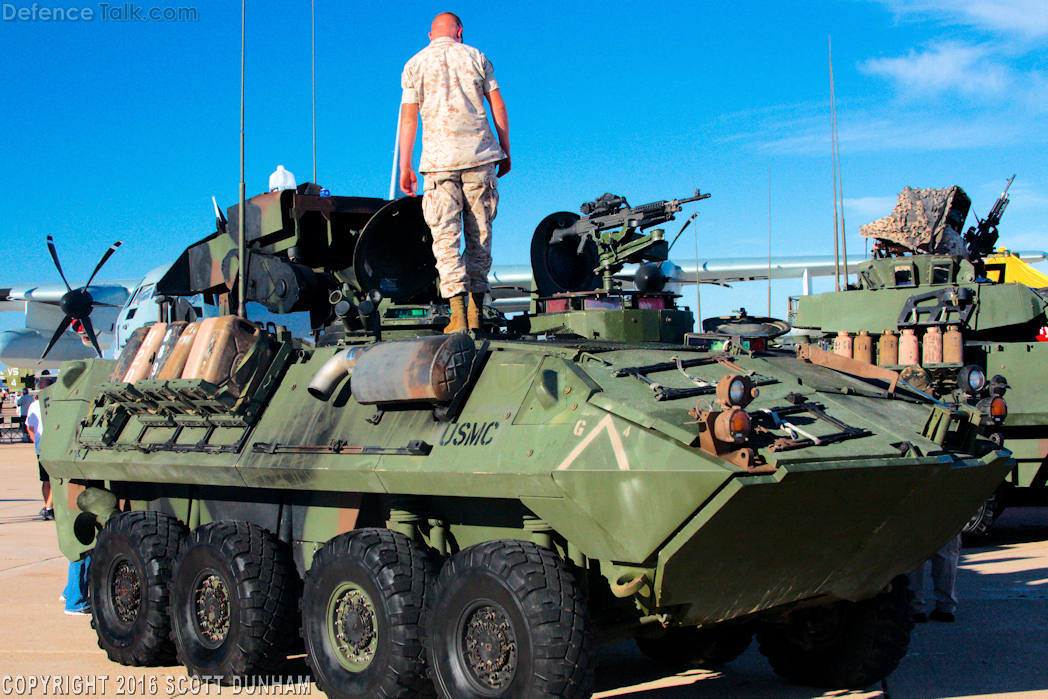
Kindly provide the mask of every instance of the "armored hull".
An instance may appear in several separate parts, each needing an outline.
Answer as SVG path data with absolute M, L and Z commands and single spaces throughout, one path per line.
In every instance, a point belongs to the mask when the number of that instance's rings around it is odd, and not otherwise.
M 724 335 L 717 351 L 683 345 L 687 313 L 659 288 L 628 294 L 613 290 L 617 245 L 634 255 L 666 249 L 661 234 L 608 236 L 600 257 L 606 289 L 559 292 L 515 324 L 515 334 L 443 335 L 447 311 L 418 295 L 428 277 L 412 271 L 414 291 L 393 305 L 358 285 L 367 273 L 388 290 L 406 288 L 374 270 L 397 270 L 392 258 L 360 259 L 367 236 L 353 231 L 337 259 L 355 261 L 353 275 L 292 261 L 332 258 L 298 246 L 341 238 L 306 235 L 310 197 L 262 198 L 292 211 L 262 216 L 251 293 L 329 324 L 317 346 L 234 319 L 201 323 L 179 378 L 124 380 L 132 360 L 68 362 L 47 397 L 42 460 L 54 480 L 60 546 L 70 559 L 92 554 L 92 600 L 99 643 L 116 662 L 137 665 L 181 661 L 191 673 L 224 682 L 277 669 L 299 627 L 314 679 L 333 697 L 456 697 L 585 697 L 591 694 L 595 647 L 631 638 L 653 657 L 705 668 L 734 658 L 756 633 L 775 670 L 797 681 L 833 687 L 865 686 L 889 674 L 903 655 L 912 623 L 903 575 L 951 539 L 1009 468 L 1008 453 L 979 438 L 980 412 L 965 406 L 951 407 L 895 387 L 894 373 L 866 374 L 808 347 L 801 356 L 752 350 Z M 184 294 L 235 288 L 215 270 L 233 270 L 221 234 L 188 251 L 174 277 Z M 374 219 L 395 220 L 410 239 L 413 201 L 400 201 Z M 209 275 L 188 271 L 203 252 L 223 261 Z M 642 206 L 644 213 L 679 210 L 679 201 Z M 155 366 L 148 375 L 174 377 Z

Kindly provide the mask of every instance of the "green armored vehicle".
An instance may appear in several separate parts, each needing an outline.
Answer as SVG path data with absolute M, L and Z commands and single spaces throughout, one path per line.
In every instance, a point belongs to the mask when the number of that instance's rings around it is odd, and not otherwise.
M 889 674 L 905 652 L 912 623 L 904 577 L 955 534 L 1008 470 L 1008 453 L 977 437 L 981 413 L 928 400 L 897 386 L 897 375 L 806 346 L 793 353 L 751 351 L 729 336 L 697 336 L 658 269 L 667 252 L 662 230 L 652 227 L 681 209 L 677 200 L 635 208 L 609 200 L 583 217 L 558 213 L 538 227 L 533 258 L 544 295 L 511 332 L 494 332 L 504 321 L 492 311 L 478 335 L 444 335 L 448 311 L 436 295 L 429 239 L 418 199 L 382 200 L 318 196 L 307 186 L 258 196 L 247 204 L 248 297 L 275 311 L 311 313 L 317 333 L 312 344 L 231 316 L 188 324 L 157 322 L 116 360 L 68 362 L 48 397 L 42 460 L 53 477 L 61 550 L 72 559 L 91 554 L 91 597 L 99 644 L 115 662 L 133 666 L 181 662 L 191 674 L 229 683 L 244 675 L 274 674 L 300 635 L 316 683 L 332 697 L 589 697 L 597 648 L 635 637 L 645 654 L 703 668 L 733 659 L 755 634 L 775 670 L 793 681 L 828 687 L 866 686 Z M 188 249 L 157 289 L 166 298 L 202 292 L 235 309 L 237 221 L 231 216 L 213 235 Z M 621 291 L 616 278 L 626 261 L 645 263 L 635 291 Z
M 865 360 L 903 372 L 904 378 L 951 405 L 967 401 L 991 415 L 985 426 L 990 438 L 1012 450 L 1016 464 L 999 490 L 978 510 L 965 531 L 974 535 L 983 534 L 1006 504 L 1046 503 L 1048 470 L 1048 343 L 1042 342 L 1048 303 L 1045 291 L 1003 279 L 1007 258 L 993 253 L 1000 218 L 1008 202 L 1006 189 L 985 220 L 970 228 L 962 241 L 960 236 L 971 202 L 959 187 L 940 190 L 904 190 L 892 215 L 862 228 L 863 234 L 876 239 L 875 258 L 859 269 L 857 282 L 842 292 L 791 298 L 791 321 L 795 329 L 815 330 L 859 357 L 859 344 L 865 345 Z

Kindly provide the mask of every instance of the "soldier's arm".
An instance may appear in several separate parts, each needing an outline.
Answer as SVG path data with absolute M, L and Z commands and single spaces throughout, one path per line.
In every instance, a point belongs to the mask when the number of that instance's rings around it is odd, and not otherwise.
M 487 94 L 500 146 L 507 156 L 500 162 L 496 176 L 501 177 L 508 173 L 511 169 L 510 144 L 508 112 L 504 101 L 499 90 L 493 90 Z
M 399 150 L 400 154 L 400 188 L 406 195 L 416 195 L 417 176 L 411 166 L 414 146 L 416 138 L 419 104 L 402 103 Z

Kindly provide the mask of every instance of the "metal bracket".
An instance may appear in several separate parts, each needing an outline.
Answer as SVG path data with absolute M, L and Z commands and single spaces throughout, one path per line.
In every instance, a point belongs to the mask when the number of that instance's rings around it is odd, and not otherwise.
M 975 306 L 971 297 L 971 290 L 963 287 L 959 289 L 950 287 L 915 295 L 908 297 L 896 322 L 899 328 L 941 325 L 951 322 L 956 322 L 965 327 Z M 920 305 L 923 301 L 936 300 L 935 304 Z
M 756 417 L 768 416 L 773 420 L 775 428 L 787 430 L 792 437 L 776 437 L 768 448 L 769 452 L 776 452 L 823 445 L 871 435 L 870 431 L 864 428 L 855 428 L 825 413 L 825 406 L 810 401 L 776 408 L 763 409 L 753 415 Z M 827 422 L 840 431 L 826 435 L 816 436 L 783 418 L 802 413 L 807 413 L 819 420 Z M 769 429 L 758 426 L 759 431 L 774 437 Z
M 335 439 L 327 445 L 288 445 L 275 442 L 271 443 L 260 442 L 252 444 L 252 451 L 256 453 L 277 454 L 327 454 L 350 455 L 401 455 L 424 456 L 429 455 L 433 446 L 421 440 L 411 440 L 403 447 L 351 446 L 344 440 Z

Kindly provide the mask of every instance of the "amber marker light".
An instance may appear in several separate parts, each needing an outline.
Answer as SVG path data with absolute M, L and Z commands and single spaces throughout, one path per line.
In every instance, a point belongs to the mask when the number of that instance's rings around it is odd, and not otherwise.
M 720 442 L 735 443 L 745 442 L 749 435 L 752 427 L 750 416 L 741 408 L 733 407 L 719 415 L 716 419 L 714 427 L 714 435 Z
M 999 421 L 1003 420 L 1007 417 L 1008 411 L 1006 402 L 1001 396 L 996 396 L 991 399 L 989 407 L 989 411 L 990 416 Z

